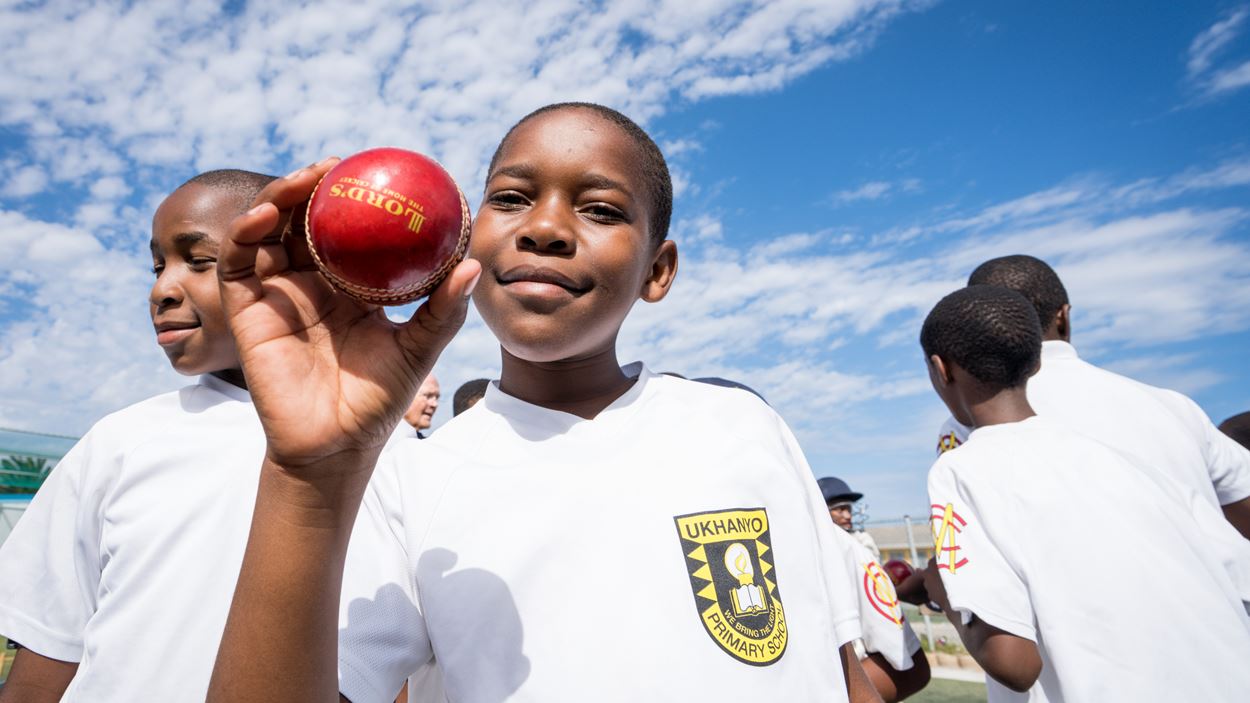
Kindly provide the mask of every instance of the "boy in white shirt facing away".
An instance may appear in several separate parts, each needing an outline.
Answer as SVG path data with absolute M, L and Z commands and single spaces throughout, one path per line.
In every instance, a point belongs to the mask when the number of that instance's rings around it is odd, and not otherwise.
M 1250 452 L 1222 434 L 1194 401 L 1177 392 L 1147 385 L 1093 365 L 1080 358 L 1071 342 L 1072 323 L 1067 291 L 1055 271 L 1042 260 L 1026 255 L 1011 255 L 985 261 L 970 274 L 968 285 L 994 285 L 1011 289 L 1029 300 L 1038 315 L 1043 334 L 1040 371 L 1028 383 L 1028 401 L 1037 414 L 1082 433 L 1134 457 L 1134 464 L 1148 464 L 1198 493 L 1223 514 L 1246 538 L 1250 538 Z M 939 432 L 938 453 L 959 445 L 970 430 L 950 417 Z
M 274 177 L 244 171 L 226 170 L 199 174 L 167 196 L 154 214 L 150 247 L 155 277 L 148 300 L 156 339 L 179 374 L 200 376 L 195 384 L 137 403 L 101 419 L 56 466 L 0 550 L 0 633 L 22 645 L 1 696 L 6 701 L 187 701 L 204 699 L 248 533 L 264 440 L 223 314 L 216 272 L 217 250 L 229 224 Z
M 252 533 L 210 691 L 210 700 L 313 700 L 390 701 L 408 678 L 411 697 L 424 701 L 879 701 L 849 644 L 860 634 L 854 592 L 812 473 L 786 424 L 766 404 L 747 392 L 667 377 L 617 362 L 616 337 L 633 304 L 664 299 L 677 271 L 677 245 L 666 237 L 672 205 L 671 179 L 658 146 L 629 118 L 601 105 L 552 105 L 526 116 L 505 136 L 489 166 L 483 202 L 474 221 L 469 255 L 404 325 L 331 289 L 310 264 L 305 246 L 267 246 L 286 213 L 307 199 L 332 159 L 273 184 L 234 225 L 221 270 L 223 296 L 268 439 Z M 463 320 L 469 296 L 501 344 L 502 372 L 483 400 L 423 441 L 401 440 L 381 448 L 412 393 Z
M 1041 332 L 1036 313 L 1025 297 L 995 286 L 971 286 L 945 297 L 926 318 L 920 337 L 934 388 L 958 421 L 975 429 L 961 446 L 941 455 L 931 470 L 928 483 L 937 556 L 925 572 L 929 596 L 943 608 L 970 652 L 990 675 L 1014 691 L 1026 691 L 1037 682 L 1050 702 L 1181 701 L 1243 701 L 1250 688 L 1250 621 L 1246 611 L 1245 542 L 1206 500 L 1178 489 L 1173 479 L 1031 411 L 1025 385 L 1039 363 Z

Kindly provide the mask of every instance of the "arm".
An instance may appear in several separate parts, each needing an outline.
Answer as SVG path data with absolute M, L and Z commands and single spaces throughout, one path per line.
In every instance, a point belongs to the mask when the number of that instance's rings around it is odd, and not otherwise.
M 965 625 L 962 613 L 951 606 L 935 563 L 931 560 L 925 571 L 925 582 L 930 597 L 941 607 L 954 627 L 967 650 L 984 670 L 1005 686 L 1017 692 L 1026 692 L 1033 686 L 1041 672 L 1042 664 L 1036 643 L 994 627 L 975 617 Z
M 903 700 L 923 689 L 928 683 L 931 677 L 929 665 L 923 650 L 916 652 L 912 658 L 912 667 L 904 671 L 895 670 L 884 657 L 878 653 L 872 653 L 861 661 L 862 668 L 885 703 L 892 703 Z
M 251 532 L 225 631 L 210 685 L 208 701 L 341 701 L 336 677 L 339 599 L 348 540 L 365 489 L 382 447 L 419 384 L 464 319 L 469 294 L 481 268 L 473 261 L 461 263 L 406 324 L 392 324 L 378 306 L 362 304 L 333 290 L 318 273 L 299 232 L 283 238 L 284 222 L 307 200 L 319 178 L 334 165 L 331 159 L 271 183 L 258 197 L 254 208 L 233 222 L 219 258 L 222 300 L 267 442 Z
M 845 643 L 839 649 L 839 655 L 841 659 L 844 680 L 846 684 L 850 703 L 882 703 L 882 700 L 860 663 L 854 649 L 853 643 Z
M 1222 506 L 1223 512 L 1226 518 L 1243 537 L 1250 540 L 1250 496 L 1241 500 Z
M 0 703 L 54 703 L 60 701 L 77 670 L 78 664 L 49 658 L 25 648 L 17 650 L 16 657 L 4 685 L 0 690 Z

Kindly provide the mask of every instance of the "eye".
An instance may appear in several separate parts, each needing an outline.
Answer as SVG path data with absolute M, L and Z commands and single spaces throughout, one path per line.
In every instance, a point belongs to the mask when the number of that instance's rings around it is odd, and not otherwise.
M 154 262 L 152 266 L 152 272 L 154 276 L 159 278 L 165 267 L 162 262 Z
M 189 260 L 189 264 L 193 270 L 202 271 L 213 267 L 216 263 L 216 259 L 211 257 L 202 257 L 193 257 Z
M 609 224 L 624 223 L 629 221 L 625 212 L 614 206 L 606 203 L 596 202 L 583 207 L 580 211 L 589 218 L 600 223 Z
M 488 201 L 491 205 L 500 209 L 509 210 L 519 209 L 527 205 L 529 201 L 524 195 L 519 192 L 512 190 L 503 190 L 491 194 Z

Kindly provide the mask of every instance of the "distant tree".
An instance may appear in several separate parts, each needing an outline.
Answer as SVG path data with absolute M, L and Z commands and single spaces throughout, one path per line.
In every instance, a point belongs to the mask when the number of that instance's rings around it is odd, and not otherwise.
M 11 455 L 0 459 L 0 492 L 24 494 L 29 493 L 34 494 L 47 477 L 52 467 L 46 458 L 16 455 Z

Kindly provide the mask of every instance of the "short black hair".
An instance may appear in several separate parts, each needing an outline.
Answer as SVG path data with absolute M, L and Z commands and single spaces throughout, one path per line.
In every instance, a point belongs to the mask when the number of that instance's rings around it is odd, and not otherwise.
M 1044 329 L 1050 326 L 1062 307 L 1069 303 L 1067 291 L 1055 271 L 1041 259 L 1027 255 L 1010 255 L 989 260 L 978 266 L 969 277 L 967 285 L 993 285 L 1010 289 L 1024 296 L 1033 306 Z
M 1009 388 L 1021 386 L 1037 370 L 1040 359 L 1042 332 L 1036 311 L 1023 296 L 1007 288 L 985 285 L 973 285 L 949 294 L 936 305 L 924 321 L 920 339 L 926 358 L 934 355 L 958 365 L 979 381 L 988 385 Z
M 453 396 L 453 416 L 457 416 L 469 408 L 484 397 L 490 381 L 484 378 L 479 378 L 464 383 L 456 390 Z
M 236 197 L 242 204 L 239 212 L 246 210 L 264 187 L 278 177 L 240 169 L 218 169 L 201 173 L 184 182 L 179 188 L 194 184 L 225 191 Z
M 584 102 L 562 102 L 541 107 L 526 115 L 510 128 L 498 145 L 489 163 L 487 178 L 494 171 L 505 145 L 516 130 L 531 119 L 550 112 L 569 109 L 582 109 L 589 110 L 621 128 L 638 148 L 641 158 L 639 165 L 651 201 L 651 217 L 649 223 L 649 233 L 656 244 L 666 239 L 670 225 L 673 203 L 673 191 L 671 175 L 662 151 L 646 131 L 625 115 L 616 110 L 599 104 Z
M 1250 410 L 1231 417 L 1225 420 L 1219 425 L 1218 429 L 1225 434 L 1244 447 L 1250 450 Z

